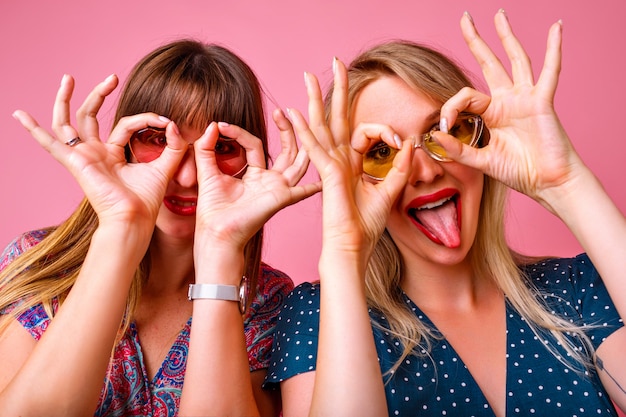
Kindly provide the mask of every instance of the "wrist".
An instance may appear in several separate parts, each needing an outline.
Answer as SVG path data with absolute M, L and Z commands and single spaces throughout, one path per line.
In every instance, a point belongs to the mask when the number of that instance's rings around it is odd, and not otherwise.
M 199 300 L 217 300 L 238 302 L 241 315 L 245 314 L 248 302 L 248 296 L 249 292 L 248 285 L 248 281 L 247 277 L 243 276 L 240 281 L 239 285 L 207 284 L 190 284 L 188 292 L 188 298 L 190 301 Z

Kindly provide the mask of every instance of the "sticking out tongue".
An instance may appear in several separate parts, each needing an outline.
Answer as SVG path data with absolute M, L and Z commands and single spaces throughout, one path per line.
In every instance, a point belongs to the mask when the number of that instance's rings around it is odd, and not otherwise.
M 411 211 L 414 216 L 425 230 L 427 236 L 437 243 L 441 243 L 447 247 L 452 248 L 459 247 L 461 239 L 457 216 L 457 209 L 454 200 L 449 200 L 443 204 L 432 208 L 425 208 Z

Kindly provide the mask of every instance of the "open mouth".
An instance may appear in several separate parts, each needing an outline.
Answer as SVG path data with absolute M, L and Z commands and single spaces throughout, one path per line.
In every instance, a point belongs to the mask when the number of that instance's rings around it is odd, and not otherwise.
M 461 207 L 459 195 L 460 194 L 456 193 L 451 195 L 447 195 L 435 200 L 427 202 L 418 206 L 413 206 L 408 209 L 408 213 L 416 226 L 432 241 L 438 244 L 451 248 L 455 248 L 459 246 L 461 242 Z
M 172 196 L 167 196 L 163 201 L 165 206 L 172 212 L 178 215 L 186 216 L 195 215 L 196 209 L 197 199 L 193 198 L 184 198 Z

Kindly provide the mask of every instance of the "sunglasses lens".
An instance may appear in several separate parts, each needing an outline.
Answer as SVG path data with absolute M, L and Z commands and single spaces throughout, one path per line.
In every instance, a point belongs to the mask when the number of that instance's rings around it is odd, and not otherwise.
M 480 137 L 482 130 L 482 119 L 476 115 L 460 114 L 457 119 L 455 125 L 450 128 L 448 133 L 460 141 L 467 145 L 476 146 Z M 433 139 L 431 134 L 429 133 L 423 136 L 423 146 L 432 157 L 437 160 L 442 161 L 448 160 L 445 150 Z
M 160 156 L 166 145 L 166 141 L 165 130 L 151 127 L 147 127 L 132 134 L 129 144 L 132 153 L 138 162 L 148 163 L 154 160 Z
M 397 149 L 391 147 L 383 142 L 379 142 L 366 152 L 363 157 L 363 172 L 373 178 L 380 179 L 384 178 L 391 169 L 393 165 L 393 160 L 398 151 Z
M 164 129 L 148 127 L 135 132 L 132 136 L 129 143 L 131 151 L 137 162 L 146 163 L 150 162 L 156 159 L 161 155 L 167 144 L 165 133 Z M 237 176 L 242 173 L 247 165 L 244 148 L 232 138 L 220 137 L 217 142 L 215 148 L 216 159 L 218 167 L 223 173 L 233 176 Z
M 220 137 L 217 142 L 215 147 L 215 151 L 218 168 L 225 174 L 233 176 L 239 176 L 247 165 L 246 157 L 244 148 L 239 143 L 233 139 L 224 137 Z
M 379 142 L 367 151 L 363 157 L 363 172 L 374 179 L 382 180 L 386 176 L 393 166 L 393 159 L 399 151 L 383 142 Z M 473 147 L 479 146 L 479 141 L 483 133 L 483 123 L 481 117 L 477 115 L 467 114 L 460 114 L 457 119 L 455 125 L 449 129 L 449 134 L 453 136 L 463 143 Z M 428 133 L 421 136 L 422 143 L 415 145 L 422 148 L 434 159 L 440 161 L 449 161 L 445 151 L 434 139 L 431 133 L 439 129 L 435 128 Z

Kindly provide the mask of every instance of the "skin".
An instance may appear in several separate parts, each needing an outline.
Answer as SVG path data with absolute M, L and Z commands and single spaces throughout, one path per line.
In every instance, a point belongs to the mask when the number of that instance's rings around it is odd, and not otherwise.
M 106 141 L 99 139 L 97 114 L 105 99 L 117 86 L 117 77 L 110 76 L 93 90 L 78 111 L 76 129 L 70 122 L 70 101 L 74 85 L 72 77 L 64 76 L 53 109 L 53 134 L 40 127 L 32 116 L 18 109 L 13 115 L 50 154 L 73 175 L 98 215 L 99 223 L 77 281 L 41 339 L 37 343 L 15 320 L 0 337 L 3 371 L 0 380 L 0 408 L 9 415 L 90 415 L 96 406 L 133 275 L 148 247 L 152 252 L 152 269 L 135 318 L 139 331 L 149 376 L 153 377 L 181 326 L 193 315 L 188 362 L 179 415 L 278 415 L 277 398 L 260 390 L 264 370 L 250 373 L 243 330 L 243 321 L 237 303 L 218 300 L 187 301 L 186 293 L 189 282 L 238 285 L 243 272 L 243 248 L 252 235 L 277 211 L 319 191 L 320 184 L 297 184 L 308 167 L 308 156 L 297 147 L 291 124 L 279 109 L 272 115 L 279 129 L 282 151 L 271 169 L 265 169 L 261 141 L 236 126 L 211 121 L 204 132 L 177 126 L 166 118 L 150 113 L 121 118 Z M 149 125 L 166 129 L 167 146 L 160 157 L 149 163 L 126 163 L 123 150 L 132 133 Z M 241 179 L 220 173 L 213 149 L 220 133 L 236 139 L 245 149 L 249 168 Z M 197 197 L 196 216 L 177 216 L 162 205 L 166 192 Z M 71 148 L 64 143 L 79 135 L 83 142 Z M 220 335 L 205 339 L 204 334 Z
M 623 278 L 623 260 L 626 255 L 626 220 L 594 176 L 577 155 L 554 110 L 553 102 L 560 69 L 562 25 L 559 21 L 550 28 L 544 65 L 536 84 L 528 56 L 513 33 L 505 13 L 501 11 L 495 15 L 495 26 L 512 68 L 511 76 L 478 34 L 468 13 L 460 19 L 463 37 L 483 71 L 490 96 L 466 87 L 440 107 L 440 117 L 451 125 L 459 111 L 481 114 L 491 134 L 489 145 L 481 149 L 467 147 L 444 133 L 434 135 L 454 162 L 442 164 L 427 160 L 420 149 L 411 155 L 412 144 L 406 139 L 399 147 L 396 138 L 423 131 L 424 116 L 431 105 L 418 94 L 388 85 L 388 94 L 376 90 L 387 81 L 371 84 L 378 100 L 413 100 L 412 110 L 423 117 L 394 118 L 396 112 L 402 116 L 402 106 L 392 106 L 393 112 L 388 114 L 371 101 L 367 106 L 367 91 L 357 98 L 356 111 L 347 107 L 347 77 L 344 65 L 335 59 L 335 74 L 330 123 L 325 120 L 320 90 L 316 78 L 308 74 L 309 122 L 298 111 L 291 111 L 295 128 L 323 181 L 323 246 L 319 266 L 321 283 L 328 282 L 334 291 L 321 291 L 319 346 L 316 371 L 293 377 L 282 383 L 285 416 L 324 415 L 378 416 L 387 414 L 384 390 L 371 331 L 364 289 L 364 272 L 374 244 L 387 225 L 398 245 L 406 265 L 401 287 L 424 310 L 463 358 L 497 416 L 505 416 L 505 321 L 503 295 L 487 278 L 474 276 L 465 259 L 475 231 L 480 180 L 477 173 L 487 174 L 536 200 L 565 223 L 594 262 L 622 318 L 626 313 L 626 283 Z M 404 224 L 406 201 L 444 185 L 459 188 L 463 201 L 462 243 L 456 249 L 438 246 Z M 605 366 L 597 368 L 604 386 L 619 407 L 625 409 L 626 368 L 623 364 L 626 332 L 623 327 L 605 340 L 595 352 Z M 362 177 L 362 154 L 380 140 L 401 148 L 385 181 L 374 183 Z M 382 124 L 349 126 L 349 111 L 369 122 L 376 121 Z M 454 281 L 443 278 L 457 272 Z M 378 109 L 375 119 L 367 113 Z

